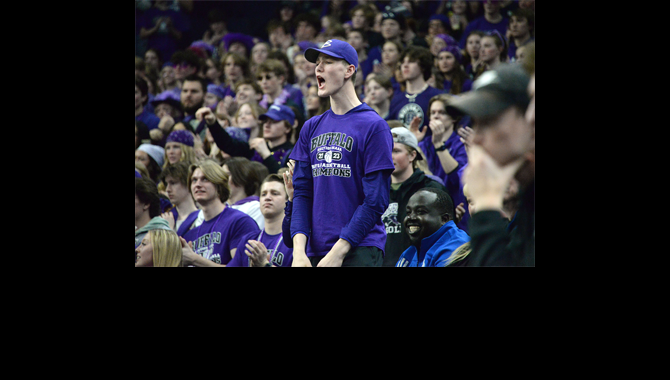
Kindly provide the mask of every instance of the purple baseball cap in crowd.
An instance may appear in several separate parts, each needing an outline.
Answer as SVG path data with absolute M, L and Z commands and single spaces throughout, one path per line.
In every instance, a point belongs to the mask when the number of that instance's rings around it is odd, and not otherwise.
M 264 121 L 267 117 L 276 121 L 282 120 L 286 120 L 290 125 L 294 125 L 295 115 L 291 108 L 287 106 L 272 104 L 266 113 L 259 116 L 259 120 Z
M 304 54 L 305 59 L 310 62 L 315 63 L 319 53 L 322 53 L 337 58 L 344 59 L 346 62 L 355 66 L 356 70 L 358 69 L 358 55 L 355 49 L 351 45 L 344 41 L 333 39 L 326 41 L 320 49 L 314 48 L 308 48 Z
M 155 96 L 150 102 L 152 106 L 157 107 L 161 103 L 167 103 L 171 105 L 174 109 L 182 110 L 182 106 L 181 102 L 180 95 L 172 90 L 167 90 Z
M 194 138 L 192 133 L 185 130 L 175 130 L 168 135 L 166 142 L 166 144 L 169 142 L 176 142 L 193 147 L 194 145 Z

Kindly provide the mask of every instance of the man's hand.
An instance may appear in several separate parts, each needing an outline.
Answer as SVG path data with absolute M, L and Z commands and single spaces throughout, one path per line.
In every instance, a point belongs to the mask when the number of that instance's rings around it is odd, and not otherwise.
M 170 211 L 163 213 L 159 216 L 164 219 L 169 223 L 170 228 L 174 230 L 175 222 L 173 213 Z
M 293 252 L 293 256 L 292 267 L 312 267 L 311 263 L 304 250 L 300 251 L 294 248 Z
M 460 222 L 465 214 L 464 202 L 463 204 L 462 202 L 455 208 L 455 212 L 454 223 L 456 224 L 460 223 Z
M 317 267 L 341 267 L 344 259 L 351 248 L 351 244 L 347 241 L 343 239 L 339 239 L 324 258 L 318 263 Z
M 195 118 L 200 121 L 204 119 L 207 124 L 209 125 L 213 125 L 216 121 L 216 117 L 212 111 L 209 107 L 202 107 L 196 111 Z
M 435 148 L 441 147 L 447 139 L 446 133 L 446 125 L 442 121 L 438 120 L 432 120 L 429 122 L 429 126 L 432 131 L 433 136 L 432 137 L 432 141 Z
M 185 267 L 193 264 L 196 259 L 197 254 L 193 250 L 192 246 L 192 242 L 187 243 L 185 239 L 180 236 L 179 238 L 181 243 L 182 251 L 182 265 Z
M 249 140 L 249 146 L 251 149 L 255 149 L 259 154 L 264 159 L 270 156 L 272 154 L 271 153 L 268 147 L 265 139 L 261 137 L 257 137 Z
M 288 171 L 283 173 L 284 182 L 286 191 L 288 196 L 288 200 L 291 201 L 293 200 L 293 193 L 294 191 L 292 179 L 293 175 L 294 165 L 295 161 L 291 159 L 289 159 L 287 163 Z
M 245 254 L 250 258 L 249 267 L 263 267 L 268 264 L 270 259 L 270 255 L 267 251 L 266 247 L 262 242 L 254 240 L 249 240 L 246 245 Z
M 422 133 L 420 130 L 419 131 L 421 120 L 420 116 L 415 116 L 411 122 L 410 125 L 409 130 L 414 134 L 418 141 L 419 142 L 421 142 L 425 136 L 426 132 L 427 132 L 427 128 L 424 128 Z
M 500 167 L 495 161 L 481 146 L 474 145 L 470 147 L 469 161 L 468 166 L 465 170 L 463 175 L 464 181 L 468 186 L 468 192 L 476 207 L 476 212 L 487 210 L 498 210 L 502 209 L 504 195 L 509 183 L 519 168 L 526 160 L 522 157 L 517 159 L 504 167 Z
M 462 126 L 464 127 L 459 128 L 457 132 L 457 134 L 461 137 L 460 140 L 463 143 L 466 150 L 466 154 L 469 154 L 469 149 L 472 144 L 473 136 L 474 136 L 474 132 L 471 128 L 467 126 Z

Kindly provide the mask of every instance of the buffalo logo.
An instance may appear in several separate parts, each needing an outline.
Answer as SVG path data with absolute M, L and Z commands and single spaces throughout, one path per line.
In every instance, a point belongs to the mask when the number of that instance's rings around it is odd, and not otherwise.
M 325 152 L 318 152 L 317 155 L 317 160 L 322 161 L 327 161 L 325 162 L 330 163 L 333 161 L 340 161 L 342 158 L 342 153 L 337 151 L 327 151 Z

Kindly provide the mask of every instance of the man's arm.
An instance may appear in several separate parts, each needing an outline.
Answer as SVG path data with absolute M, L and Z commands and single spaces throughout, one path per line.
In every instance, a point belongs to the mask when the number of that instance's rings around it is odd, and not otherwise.
M 232 138 L 217 121 L 215 116 L 209 107 L 202 107 L 197 111 L 195 117 L 202 122 L 198 127 L 197 130 L 202 129 L 202 123 L 205 123 L 211 134 L 218 148 L 232 156 L 240 156 L 248 158 L 252 158 L 254 150 L 250 149 L 249 143 Z
M 293 196 L 293 206 L 291 224 L 291 235 L 293 242 L 293 262 L 292 266 L 311 266 L 306 254 L 306 246 L 308 237 L 311 231 L 313 187 L 313 182 L 310 164 L 308 162 L 296 161 L 293 182 L 294 191 Z
M 389 205 L 390 189 L 390 176 L 393 170 L 389 169 L 368 173 L 362 180 L 363 190 L 365 197 L 363 203 L 357 207 L 349 223 L 342 228 L 340 238 L 325 257 L 320 261 L 319 266 L 341 266 L 346 254 L 352 249 L 357 247 L 364 238 L 368 235 Z

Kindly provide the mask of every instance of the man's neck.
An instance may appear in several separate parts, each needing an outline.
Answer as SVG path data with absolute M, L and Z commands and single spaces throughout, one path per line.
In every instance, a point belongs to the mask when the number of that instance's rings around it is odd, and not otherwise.
M 283 135 L 280 137 L 275 139 L 269 140 L 268 138 L 267 142 L 270 149 L 279 146 L 283 144 L 287 141 L 287 135 Z
M 485 13 L 484 16 L 486 20 L 490 23 L 495 24 L 499 23 L 502 19 L 503 18 L 501 14 L 498 11 L 497 13 L 491 14 L 489 14 Z
M 139 116 L 141 113 L 142 115 L 143 109 L 145 107 L 141 106 L 138 108 L 136 108 L 135 113 L 135 117 Z
M 426 82 L 421 74 L 416 78 L 412 80 L 407 80 L 406 83 L 406 93 L 414 95 L 419 93 L 426 89 Z
M 388 114 L 390 106 L 390 100 L 387 99 L 387 100 L 375 105 L 370 104 L 370 107 L 374 109 L 379 115 L 379 116 L 383 118 L 384 116 Z
M 195 204 L 190 195 L 189 196 L 190 200 L 186 200 L 178 203 L 175 203 L 175 208 L 177 209 L 178 215 L 178 219 L 181 220 L 185 219 L 192 212 L 197 210 L 197 208 Z
M 337 93 L 330 95 L 331 106 L 331 110 L 337 115 L 343 115 L 352 109 L 362 104 L 358 98 L 354 88 L 353 84 L 350 79 Z
M 271 217 L 266 217 L 264 221 L 265 221 L 265 225 L 264 229 L 265 233 L 270 235 L 274 235 L 278 234 L 282 232 L 282 224 L 284 217 L 284 211 L 275 216 Z
M 233 205 L 240 200 L 241 200 L 247 197 L 242 188 L 234 188 L 236 189 L 231 188 L 229 197 L 227 203 L 232 206 Z
M 208 221 L 212 219 L 218 215 L 222 212 L 225 206 L 220 200 L 221 199 L 216 198 L 207 204 L 200 204 L 205 220 Z
M 530 40 L 530 34 L 528 33 L 518 37 L 513 37 L 514 41 L 514 43 L 517 48 L 523 45 L 529 40 Z
M 395 173 L 397 172 L 392 173 L 391 178 L 391 183 L 402 183 L 412 176 L 414 172 L 414 170 L 410 162 L 410 166 L 403 171 L 404 172 Z
M 269 93 L 267 94 L 268 98 L 268 105 L 272 104 L 282 93 L 283 92 L 283 88 L 281 85 L 276 92 L 271 94 Z
M 142 214 L 139 218 L 135 219 L 135 226 L 139 229 L 145 226 L 151 219 L 151 218 L 148 213 L 149 212 L 144 212 L 146 213 L 142 213 Z

